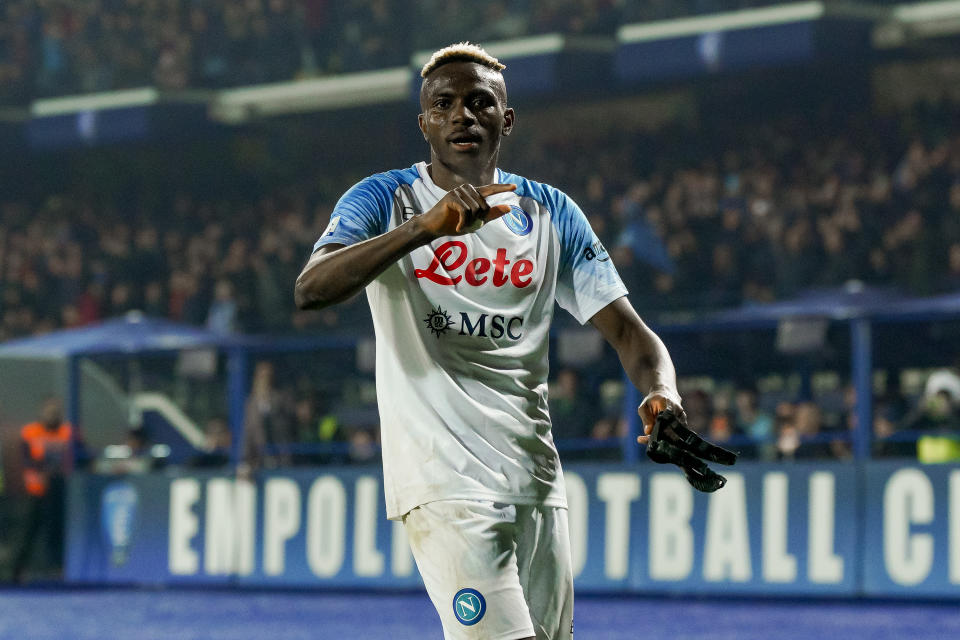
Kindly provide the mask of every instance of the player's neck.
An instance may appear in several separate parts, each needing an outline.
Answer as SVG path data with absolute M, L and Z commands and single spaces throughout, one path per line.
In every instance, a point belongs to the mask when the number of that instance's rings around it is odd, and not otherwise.
M 483 166 L 471 167 L 454 167 L 444 164 L 434 156 L 427 168 L 433 183 L 442 189 L 449 191 L 463 184 L 470 184 L 476 187 L 494 183 L 496 174 L 496 155 L 491 159 L 489 163 Z

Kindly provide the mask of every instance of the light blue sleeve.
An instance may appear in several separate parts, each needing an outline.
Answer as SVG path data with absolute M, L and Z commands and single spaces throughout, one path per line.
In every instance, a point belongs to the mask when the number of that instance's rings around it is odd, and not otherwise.
M 327 227 L 314 246 L 314 251 L 327 244 L 335 244 L 350 245 L 385 233 L 388 229 L 394 193 L 400 184 L 388 174 L 377 174 L 361 181 L 349 189 L 336 204 Z
M 576 203 L 564 193 L 552 187 L 544 185 L 544 191 L 551 213 L 552 221 L 559 237 L 560 251 L 556 297 L 558 304 L 573 315 L 582 324 L 588 322 L 596 313 L 615 300 L 627 294 L 627 290 L 606 250 L 592 229 L 585 215 Z

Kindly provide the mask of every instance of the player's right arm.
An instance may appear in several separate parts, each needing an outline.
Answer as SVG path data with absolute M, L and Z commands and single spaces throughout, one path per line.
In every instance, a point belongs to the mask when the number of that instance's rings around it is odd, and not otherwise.
M 297 279 L 294 294 L 296 304 L 299 309 L 319 309 L 351 298 L 391 265 L 415 249 L 439 237 L 469 233 L 479 228 L 479 223 L 492 221 L 510 211 L 508 205 L 488 205 L 485 198 L 499 193 L 515 190 L 515 184 L 490 184 L 479 187 L 462 185 L 450 191 L 431 209 L 380 235 L 348 245 L 333 243 L 322 246 L 313 253 Z

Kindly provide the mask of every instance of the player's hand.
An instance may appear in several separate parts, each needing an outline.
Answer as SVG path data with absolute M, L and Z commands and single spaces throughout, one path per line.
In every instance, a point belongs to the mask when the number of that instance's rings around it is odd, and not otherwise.
M 497 194 L 516 190 L 516 184 L 491 184 L 478 187 L 468 184 L 463 184 L 450 191 L 433 207 L 420 217 L 420 223 L 435 238 L 451 235 L 459 235 L 475 232 L 485 223 L 495 220 L 510 211 L 510 206 L 505 204 L 490 206 L 486 201 L 487 197 Z
M 738 454 L 705 440 L 687 426 L 686 414 L 680 408 L 679 413 L 671 408 L 667 408 L 658 414 L 652 430 L 648 436 L 647 455 L 653 462 L 661 464 L 674 464 L 682 470 L 689 483 L 697 490 L 709 493 L 722 488 L 726 482 L 726 478 L 710 469 L 707 463 L 712 462 L 730 466 L 735 463 Z
M 644 435 L 638 436 L 637 440 L 639 444 L 647 445 L 649 441 L 649 435 L 660 412 L 668 408 L 679 414 L 683 412 L 679 395 L 667 389 L 653 389 L 644 399 L 638 409 L 638 413 L 643 425 Z

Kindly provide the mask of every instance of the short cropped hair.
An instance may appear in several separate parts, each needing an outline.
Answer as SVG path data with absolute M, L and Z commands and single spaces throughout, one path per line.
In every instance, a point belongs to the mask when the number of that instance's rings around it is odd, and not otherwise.
M 439 67 L 447 63 L 464 61 L 476 63 L 498 72 L 502 71 L 506 66 L 479 46 L 468 42 L 461 42 L 443 48 L 434 52 L 421 71 L 421 77 L 425 78 Z

